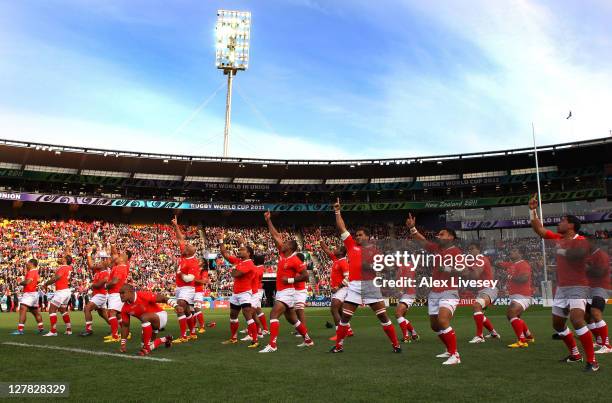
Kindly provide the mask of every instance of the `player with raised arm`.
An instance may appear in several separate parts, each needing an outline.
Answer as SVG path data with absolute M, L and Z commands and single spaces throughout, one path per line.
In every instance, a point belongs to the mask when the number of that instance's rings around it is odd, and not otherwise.
M 484 343 L 483 329 L 486 328 L 489 332 L 486 338 L 502 338 L 494 328 L 490 320 L 485 316 L 484 311 L 496 300 L 498 293 L 497 288 L 491 287 L 483 287 L 477 291 L 476 298 L 472 305 L 473 313 L 473 317 L 476 327 L 476 335 L 468 343 L 473 344 Z M 470 265 L 466 273 L 466 277 L 470 279 L 491 282 L 494 279 L 492 265 L 489 258 L 481 253 L 481 247 L 479 243 L 471 243 L 468 247 L 468 254 L 475 258 L 474 263 Z
M 93 294 L 91 299 L 84 309 L 85 323 L 85 330 L 79 335 L 85 337 L 93 334 L 92 325 L 93 320 L 92 311 L 97 311 L 99 316 L 108 324 L 109 322 L 107 314 L 106 307 L 108 296 L 108 292 L 106 288 L 106 283 L 108 282 L 110 273 L 109 269 L 110 263 L 110 256 L 105 252 L 101 250 L 98 254 L 98 258 L 102 261 L 95 263 L 92 256 L 93 252 L 90 248 L 87 252 L 87 261 L 88 269 L 94 272 L 94 276 L 91 285 Z
M 572 215 L 564 216 L 558 224 L 556 233 L 546 229 L 538 217 L 536 209 L 538 205 L 537 199 L 533 196 L 529 202 L 529 214 L 532 228 L 537 235 L 544 239 L 554 240 L 556 249 L 557 279 L 557 286 L 553 300 L 552 315 L 553 326 L 559 337 L 563 339 L 570 354 L 561 361 L 570 363 L 583 361 L 583 359 L 577 347 L 572 333 L 566 325 L 568 316 L 583 347 L 587 362 L 585 372 L 594 372 L 599 370 L 599 365 L 595 359 L 593 339 L 585 318 L 586 307 L 589 290 L 586 269 L 586 265 L 591 252 L 589 245 L 585 238 L 578 233 L 581 224 L 579 219 Z
M 178 223 L 176 215 L 171 221 L 178 242 L 181 255 L 179 261 L 179 269 L 176 274 L 176 285 L 175 294 L 176 302 L 175 311 L 178 319 L 180 331 L 180 338 L 175 339 L 172 343 L 182 343 L 186 342 L 190 339 L 197 339 L 197 335 L 191 332 L 194 326 L 192 322 L 194 319 L 191 312 L 191 307 L 195 301 L 195 285 L 194 281 L 200 270 L 199 262 L 196 256 L 196 247 L 187 241 Z M 189 329 L 189 338 L 187 333 Z
M 50 331 L 43 336 L 57 336 L 56 324 L 57 322 L 57 312 L 60 312 L 66 327 L 65 335 L 72 335 L 70 315 L 67 306 L 71 298 L 70 281 L 70 277 L 72 270 L 72 258 L 68 246 L 58 259 L 58 266 L 53 277 L 43 284 L 44 288 L 54 284 L 55 286 L 55 292 L 52 299 L 49 302 Z
M 279 319 L 281 315 L 284 315 L 288 322 L 293 325 L 297 332 L 303 337 L 304 341 L 300 346 L 303 347 L 313 347 L 314 343 L 308 334 L 306 326 L 298 320 L 294 307 L 296 301 L 294 284 L 299 281 L 305 281 L 308 277 L 308 273 L 304 266 L 303 262 L 297 257 L 298 249 L 298 245 L 295 239 L 284 241 L 281 235 L 274 226 L 271 220 L 271 215 L 268 210 L 264 215 L 269 231 L 279 251 L 279 258 L 276 276 L 276 296 L 273 308 L 270 314 L 270 339 L 269 344 L 259 353 L 269 353 L 277 351 L 277 340 L 280 326 Z
M 341 214 L 341 207 L 339 197 L 333 206 L 335 217 L 336 225 L 347 252 L 349 267 L 349 281 L 347 295 L 342 306 L 341 320 L 336 331 L 336 344 L 330 350 L 331 354 L 343 352 L 343 343 L 350 329 L 349 324 L 351 319 L 359 305 L 367 305 L 374 311 L 382 326 L 383 330 L 392 344 L 393 352 L 400 353 L 401 347 L 394 327 L 387 314 L 381 290 L 373 284 L 374 274 L 373 270 L 364 270 L 374 253 L 374 248 L 369 244 L 369 232 L 364 228 L 357 228 L 354 239 L 347 229 Z
M 587 326 L 595 336 L 599 349 L 594 352 L 597 354 L 607 354 L 612 353 L 612 347 L 610 344 L 607 324 L 603 318 L 603 313 L 606 305 L 606 301 L 611 294 L 610 291 L 612 289 L 610 275 L 610 261 L 609 256 L 605 249 L 609 241 L 608 239 L 596 246 L 591 254 L 587 268 L 587 275 L 590 289 L 589 294 L 588 316 L 589 322 Z
M 349 276 L 349 266 L 346 254 L 346 248 L 343 246 L 337 247 L 331 250 L 325 242 L 321 240 L 320 247 L 332 261 L 332 266 L 330 274 L 330 285 L 332 294 L 332 298 L 330 310 L 333 318 L 336 331 L 341 320 L 342 310 L 342 306 L 348 292 Z M 349 323 L 348 322 L 349 329 L 347 335 L 348 338 L 354 335 Z M 328 339 L 335 342 L 337 338 L 335 334 Z
M 428 241 L 416 228 L 416 220 L 410 213 L 405 223 L 409 229 L 411 237 L 421 243 L 428 252 L 434 254 L 438 261 L 433 268 L 432 277 L 433 285 L 428 296 L 428 311 L 431 329 L 435 332 L 446 347 L 446 351 L 436 358 L 448 358 L 442 365 L 455 365 L 461 363 L 460 355 L 457 350 L 456 334 L 450 324 L 459 301 L 458 287 L 452 283 L 452 277 L 456 277 L 462 272 L 452 264 L 444 264 L 448 262 L 454 262 L 461 251 L 455 244 L 457 238 L 455 231 L 449 228 L 442 228 L 437 235 L 437 242 Z
M 223 257 L 234 266 L 230 273 L 233 278 L 233 292 L 230 298 L 230 338 L 221 344 L 235 344 L 238 342 L 237 335 L 239 324 L 238 316 L 241 310 L 247 323 L 248 333 L 251 339 L 251 344 L 247 347 L 254 348 L 259 346 L 258 342 L 257 327 L 254 318 L 254 310 L 251 305 L 253 297 L 252 288 L 253 277 L 256 275 L 256 268 L 253 262 L 254 249 L 246 243 L 244 239 L 239 240 L 238 256 L 231 255 L 225 246 L 223 237 L 219 241 L 220 252 Z
M 169 303 L 169 298 L 165 295 L 144 291 L 135 291 L 134 287 L 130 284 L 126 284 L 121 287 L 119 294 L 123 304 L 121 312 L 122 320 L 120 351 L 124 353 L 127 352 L 127 340 L 130 330 L 130 317 L 133 316 L 137 318 L 141 321 L 142 333 L 142 346 L 139 355 L 144 356 L 149 355 L 151 351 L 157 348 L 163 344 L 167 348 L 171 347 L 172 343 L 172 336 L 168 335 L 164 337 L 152 339 L 155 333 L 164 329 L 167 323 L 167 314 L 158 303 Z
M 26 274 L 24 278 L 18 285 L 23 287 L 23 292 L 19 302 L 19 320 L 17 329 L 11 335 L 23 335 L 26 321 L 26 315 L 28 311 L 32 314 L 37 322 L 38 332 L 40 335 L 44 331 L 42 317 L 40 313 L 38 291 L 37 291 L 39 279 L 38 264 L 38 259 L 29 259 L 26 263 Z
M 121 318 L 121 312 L 123 305 L 119 292 L 121 288 L 127 283 L 129 272 L 129 261 L 131 254 L 129 251 L 119 252 L 115 243 L 110 246 L 111 261 L 113 266 L 110 271 L 108 280 L 105 286 L 108 292 L 107 302 L 108 312 L 107 310 L 108 319 L 111 331 L 111 335 L 107 336 L 104 341 L 106 343 L 119 342 L 121 338 L 119 334 L 119 325 Z
M 506 294 L 509 296 L 510 304 L 507 310 L 507 318 L 511 325 L 517 338 L 516 342 L 507 346 L 510 348 L 526 348 L 530 342 L 536 342 L 526 323 L 521 316 L 525 310 L 527 310 L 533 301 L 532 276 L 532 269 L 530 264 L 523 258 L 523 254 L 517 246 L 510 249 L 510 262 L 500 261 L 495 264 L 506 269 L 507 276 L 506 287 Z

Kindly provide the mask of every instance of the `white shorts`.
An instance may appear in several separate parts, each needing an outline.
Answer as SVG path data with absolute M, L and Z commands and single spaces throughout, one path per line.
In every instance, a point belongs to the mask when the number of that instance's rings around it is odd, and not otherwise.
M 252 291 L 247 291 L 240 293 L 236 294 L 232 294 L 232 295 L 229 300 L 230 304 L 238 306 L 241 306 L 246 304 L 251 305 L 253 297 Z
M 510 303 L 514 302 L 522 306 L 522 307 L 524 311 L 528 309 L 533 302 L 532 298 L 531 297 L 518 294 L 512 294 L 514 295 L 510 295 Z
M 114 310 L 119 312 L 122 310 L 123 304 L 123 303 L 120 298 L 120 294 L 118 293 L 110 293 L 112 294 L 108 294 L 107 303 L 107 305 L 109 310 Z
M 479 290 L 476 297 L 480 297 L 484 295 L 489 296 L 491 305 L 497 298 L 498 294 L 498 290 L 495 288 L 484 288 L 480 290 Z
M 283 303 L 289 308 L 293 308 L 295 305 L 295 289 L 293 288 L 287 288 L 276 292 L 276 295 L 275 300 Z
M 450 310 L 453 315 L 456 308 L 459 303 L 459 298 L 458 291 L 454 290 L 446 290 L 448 291 L 436 292 L 430 292 L 428 296 L 428 313 L 430 316 L 437 315 L 442 307 Z
M 416 295 L 414 294 L 404 294 L 400 296 L 399 303 L 403 303 L 409 308 L 414 304 L 416 297 Z
M 305 307 L 306 302 L 308 295 L 308 294 L 307 290 L 296 290 L 295 293 L 295 303 L 297 307 L 297 308 L 302 309 Z
M 48 302 L 51 304 L 57 307 L 59 307 L 67 305 L 70 300 L 71 296 L 71 292 L 70 289 L 64 289 L 55 292 L 52 299 Z
M 608 299 L 612 293 L 608 290 L 604 288 L 598 287 L 591 287 L 589 290 L 589 298 L 591 299 L 594 297 L 600 297 L 604 299 Z
M 39 296 L 38 292 L 26 292 L 28 293 L 23 293 L 19 301 L 19 303 L 32 308 L 37 308 L 39 305 Z
M 195 292 L 195 287 L 191 286 L 185 286 L 183 287 L 177 287 L 175 290 L 175 296 L 176 300 L 183 300 L 187 302 L 187 304 L 192 305 L 194 304 Z
M 348 287 L 342 287 L 336 291 L 332 296 L 332 299 L 334 299 L 344 302 L 348 293 Z
M 253 294 L 252 299 L 251 306 L 254 308 L 261 308 L 261 306 L 264 290 L 260 289 L 255 293 Z
M 365 281 L 350 281 L 348 287 L 348 291 L 344 302 L 348 302 L 359 305 L 369 305 L 375 303 L 382 302 L 383 300 L 380 288 L 374 286 L 373 282 L 364 280 Z
M 108 294 L 96 294 L 91 298 L 90 302 L 94 303 L 98 308 L 106 308 L 106 304 L 108 299 Z
M 160 325 L 159 326 L 159 330 L 163 330 L 166 327 L 167 323 L 167 312 L 165 311 L 161 311 L 156 313 L 159 318 Z
M 558 287 L 553 300 L 552 313 L 553 315 L 566 318 L 569 316 L 569 310 L 574 309 L 581 309 L 582 311 L 586 311 L 586 307 L 589 290 L 589 288 L 577 286 L 578 287 Z
M 201 309 L 203 304 L 204 299 L 204 295 L 203 292 L 195 292 L 194 299 L 194 307 L 198 309 Z

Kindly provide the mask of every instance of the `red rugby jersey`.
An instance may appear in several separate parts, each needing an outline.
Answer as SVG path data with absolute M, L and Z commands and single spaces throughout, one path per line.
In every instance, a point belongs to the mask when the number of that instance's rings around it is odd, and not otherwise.
M 157 298 L 155 293 L 146 291 L 137 291 L 135 294 L 135 300 L 132 302 L 125 302 L 122 308 L 121 313 L 122 319 L 125 321 L 129 320 L 129 316 L 133 316 L 141 319 L 144 313 L 153 313 L 160 312 L 164 309 L 156 302 Z

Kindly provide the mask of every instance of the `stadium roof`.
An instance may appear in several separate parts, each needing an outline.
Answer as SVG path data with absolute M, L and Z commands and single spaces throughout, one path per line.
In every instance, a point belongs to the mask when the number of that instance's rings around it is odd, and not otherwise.
M 284 160 L 249 158 L 231 158 L 161 154 L 103 149 L 75 147 L 0 139 L 0 162 L 20 166 L 22 170 L 26 165 L 35 166 L 66 168 L 79 173 L 84 170 L 104 171 L 177 176 L 182 178 L 189 176 L 228 178 L 321 179 L 397 178 L 521 169 L 534 167 L 533 147 L 461 154 L 402 158 L 339 160 Z M 612 137 L 538 147 L 540 166 L 578 167 L 586 165 L 609 163 L 612 152 Z

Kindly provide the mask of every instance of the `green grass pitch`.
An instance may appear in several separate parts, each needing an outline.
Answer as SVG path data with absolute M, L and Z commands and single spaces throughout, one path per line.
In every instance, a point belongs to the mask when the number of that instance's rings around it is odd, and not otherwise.
M 10 336 L 16 326 L 16 314 L 0 313 L 0 381 L 69 381 L 71 400 L 158 401 L 318 401 L 334 402 L 353 401 L 527 401 L 531 402 L 580 400 L 589 401 L 610 401 L 612 392 L 612 355 L 598 356 L 602 369 L 597 373 L 582 373 L 584 364 L 562 364 L 557 361 L 567 354 L 563 342 L 551 340 L 550 308 L 533 307 L 523 316 L 536 336 L 536 343 L 526 349 L 512 350 L 505 346 L 514 340 L 512 329 L 505 318 L 503 306 L 489 309 L 487 315 L 502 334 L 502 339 L 475 345 L 466 343 L 474 336 L 474 325 L 470 308 L 460 307 L 452 324 L 456 331 L 463 364 L 444 368 L 435 355 L 443 351 L 443 345 L 428 327 L 426 308 L 413 308 L 408 315 L 422 337 L 420 341 L 403 345 L 403 354 L 394 354 L 377 320 L 369 309 L 360 308 L 352 323 L 356 336 L 346 340 L 344 354 L 329 354 L 331 330 L 324 326 L 330 315 L 325 308 L 307 308 L 307 325 L 316 345 L 303 351 L 295 346 L 302 341 L 290 335 L 291 327 L 282 318 L 277 353 L 259 354 L 244 343 L 226 346 L 219 343 L 229 336 L 228 312 L 223 310 L 205 311 L 206 321 L 217 321 L 217 328 L 210 328 L 195 341 L 152 352 L 152 357 L 167 358 L 170 362 L 134 360 L 72 352 L 12 346 L 2 343 L 11 342 L 85 349 L 91 351 L 118 352 L 118 344 L 103 344 L 101 340 L 108 330 L 94 315 L 94 336 L 87 338 L 60 335 L 56 338 L 44 338 L 35 334 L 32 317 L 28 317 L 25 336 Z M 135 355 L 140 343 L 139 321 L 132 320 L 134 338 L 130 341 L 128 354 Z M 83 330 L 83 312 L 73 312 L 71 316 L 76 334 Z M 169 312 L 168 332 L 176 336 L 178 329 L 175 315 Z M 44 327 L 48 329 L 48 314 L 43 312 Z M 59 318 L 58 331 L 63 332 L 63 322 Z M 611 314 L 606 315 L 607 322 L 612 322 Z

